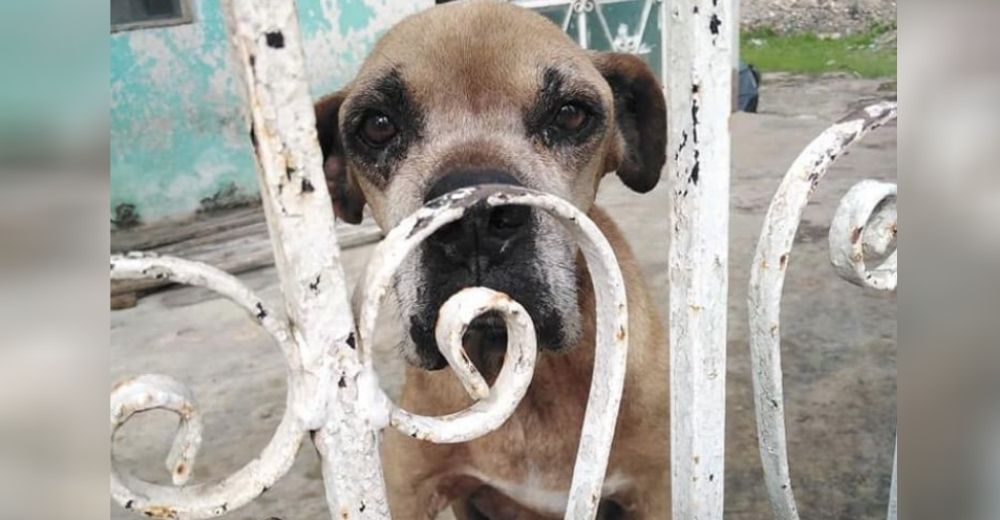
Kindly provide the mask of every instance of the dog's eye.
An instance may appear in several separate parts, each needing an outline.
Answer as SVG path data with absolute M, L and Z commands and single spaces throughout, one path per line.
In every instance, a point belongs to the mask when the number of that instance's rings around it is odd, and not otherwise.
M 589 115 L 583 107 L 576 103 L 566 103 L 559 108 L 554 120 L 555 124 L 561 129 L 568 132 L 576 132 L 585 127 L 589 119 Z
M 388 143 L 397 133 L 397 128 L 391 119 L 383 113 L 378 112 L 374 112 L 367 115 L 361 124 L 360 133 L 363 139 L 371 146 L 382 146 Z

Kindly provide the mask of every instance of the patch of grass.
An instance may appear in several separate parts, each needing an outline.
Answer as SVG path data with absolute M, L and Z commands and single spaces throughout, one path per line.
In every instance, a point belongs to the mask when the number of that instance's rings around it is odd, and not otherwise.
M 810 33 L 781 35 L 770 29 L 758 29 L 744 32 L 741 36 L 741 51 L 743 60 L 754 65 L 760 72 L 777 71 L 806 74 L 818 74 L 837 71 L 854 73 L 863 77 L 895 77 L 897 60 L 894 41 L 891 45 L 879 45 L 879 37 L 894 28 L 884 26 L 875 26 L 864 33 L 845 35 L 837 39 L 825 38 Z

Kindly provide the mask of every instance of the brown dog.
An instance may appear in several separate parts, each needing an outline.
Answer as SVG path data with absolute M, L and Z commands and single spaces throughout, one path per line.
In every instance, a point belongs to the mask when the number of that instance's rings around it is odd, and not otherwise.
M 662 90 L 649 68 L 635 56 L 584 51 L 544 17 L 503 2 L 466 2 L 436 7 L 402 21 L 380 40 L 350 86 L 317 104 L 317 122 L 327 178 L 338 218 L 357 224 L 367 203 L 380 226 L 387 231 L 429 200 L 457 188 L 486 183 L 522 185 L 569 200 L 595 221 L 613 246 L 626 282 L 630 321 L 630 346 L 625 388 L 602 499 L 601 517 L 666 519 L 669 512 L 667 351 L 661 325 L 630 249 L 612 221 L 593 202 L 603 175 L 613 171 L 631 189 L 645 193 L 657 184 L 665 158 L 665 108 Z M 409 362 L 401 405 L 417 414 L 442 415 L 470 405 L 465 391 L 445 367 L 433 335 L 438 307 L 462 287 L 485 286 L 507 293 L 527 309 L 536 327 L 540 352 L 531 388 L 511 418 L 498 430 L 478 440 L 456 445 L 435 445 L 390 431 L 386 434 L 383 456 L 393 518 L 432 518 L 451 504 L 459 518 L 557 518 L 563 515 L 590 383 L 594 352 L 594 302 L 585 264 L 568 232 L 547 215 L 523 207 L 509 206 L 490 210 L 480 209 L 433 234 L 406 262 L 396 277 L 393 293 L 408 333 L 401 341 L 401 351 Z M 496 375 L 506 342 L 504 326 L 489 314 L 477 320 L 466 337 L 466 349 L 485 375 Z

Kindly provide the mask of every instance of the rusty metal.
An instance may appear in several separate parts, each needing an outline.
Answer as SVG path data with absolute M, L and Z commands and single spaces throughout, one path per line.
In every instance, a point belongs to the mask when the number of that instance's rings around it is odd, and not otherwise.
M 624 382 L 628 322 L 624 285 L 612 249 L 594 223 L 568 202 L 543 193 L 511 188 L 481 188 L 456 191 L 427 205 L 390 232 L 371 260 L 358 310 L 357 334 L 337 246 L 331 202 L 322 173 L 312 103 L 308 95 L 294 4 L 289 0 L 264 0 L 256 2 L 228 1 L 230 31 L 245 74 L 261 191 L 285 305 L 283 320 L 234 277 L 206 265 L 179 259 L 136 254 L 112 258 L 112 278 L 157 278 L 206 287 L 238 303 L 279 342 L 289 367 L 286 413 L 268 447 L 244 467 L 222 481 L 165 487 L 140 480 L 112 464 L 112 497 L 121 505 L 149 516 L 169 518 L 206 518 L 222 515 L 249 502 L 288 472 L 307 430 L 320 453 L 328 504 L 333 517 L 383 519 L 389 516 L 378 449 L 381 429 L 391 426 L 435 442 L 460 442 L 481 436 L 499 427 L 513 412 L 530 382 L 535 358 L 534 329 L 525 310 L 505 296 L 481 287 L 453 294 L 443 308 L 448 315 L 436 328 L 447 359 L 476 402 L 467 410 L 443 417 L 419 417 L 395 406 L 381 390 L 371 362 L 370 343 L 374 333 L 375 313 L 399 261 L 438 227 L 462 217 L 468 207 L 480 201 L 489 205 L 523 204 L 543 209 L 561 221 L 576 239 L 592 273 L 597 309 L 597 359 L 565 518 L 594 518 L 602 486 Z M 169 409 L 182 416 L 182 428 L 169 461 L 176 483 L 184 483 L 191 472 L 200 437 L 200 422 L 193 396 L 181 383 L 168 377 L 150 375 L 122 384 L 112 393 L 111 434 L 136 413 L 155 408 Z M 469 363 L 458 338 L 474 317 L 489 310 L 502 313 L 510 332 L 509 355 L 494 386 L 490 389 Z
M 664 3 L 668 42 L 666 67 L 668 110 L 668 169 L 672 199 L 669 263 L 671 426 L 671 457 L 673 517 L 721 520 L 723 511 L 728 254 L 730 151 L 729 121 L 731 100 L 731 3 L 708 0 L 676 0 Z
M 187 484 L 194 470 L 195 456 L 201 441 L 201 422 L 199 409 L 190 390 L 179 381 L 163 375 L 143 375 L 118 384 L 112 392 L 110 405 L 112 450 L 111 495 L 123 507 L 151 517 L 174 518 L 207 518 L 217 516 L 247 504 L 283 476 L 291 466 L 307 427 L 300 414 L 316 396 L 290 391 L 283 418 L 273 437 L 261 453 L 235 473 L 218 482 Z M 232 275 L 203 264 L 175 258 L 138 254 L 111 257 L 111 279 L 155 278 L 209 289 L 229 299 L 244 309 L 250 318 L 262 326 L 277 342 L 288 364 L 288 387 L 297 387 L 304 373 L 299 354 L 299 344 L 293 340 L 286 326 L 264 302 Z M 174 486 L 168 486 L 146 482 L 121 469 L 115 461 L 113 448 L 116 431 L 133 415 L 153 409 L 166 409 L 180 416 L 180 427 L 167 462 Z
M 277 313 L 234 277 L 202 263 L 135 253 L 111 257 L 112 279 L 158 278 L 207 288 L 233 301 L 276 340 L 288 366 L 286 412 L 268 446 L 238 471 L 216 482 L 190 483 L 201 439 L 201 416 L 194 396 L 182 382 L 165 375 L 142 375 L 118 384 L 111 393 L 110 432 L 112 443 L 121 426 L 134 415 L 159 408 L 179 415 L 179 428 L 166 463 L 174 485 L 147 483 L 121 468 L 111 453 L 111 497 L 124 507 L 153 518 L 206 518 L 224 515 L 250 502 L 289 471 L 307 431 L 319 451 L 331 517 L 382 519 L 389 517 L 378 447 L 381 432 L 388 426 L 432 442 L 451 443 L 471 440 L 497 429 L 512 414 L 529 386 L 537 356 L 533 323 L 524 308 L 504 294 L 484 288 L 469 288 L 454 295 L 443 305 L 435 336 L 451 369 L 475 402 L 467 409 L 441 417 L 420 416 L 397 407 L 380 388 L 371 358 L 377 311 L 403 258 L 439 227 L 461 218 L 471 205 L 528 205 L 548 212 L 568 227 L 587 261 L 595 291 L 597 323 L 595 366 L 565 519 L 594 519 L 606 470 L 624 382 L 628 339 L 628 320 L 624 284 L 612 250 L 594 223 L 567 201 L 526 189 L 488 186 L 458 190 L 428 204 L 395 227 L 376 249 L 352 310 L 341 263 L 330 200 L 323 174 L 293 0 L 227 1 L 229 31 L 244 73 L 261 192 L 282 289 L 284 313 Z M 673 517 L 721 520 L 723 509 L 729 177 L 730 146 L 728 125 L 735 8 L 728 1 L 674 0 L 660 5 L 667 41 L 664 46 L 669 110 L 669 175 L 673 199 L 670 255 L 671 429 Z M 878 103 L 849 116 L 814 140 L 791 166 L 769 208 L 752 267 L 749 298 L 754 391 L 761 457 L 769 496 L 778 519 L 798 519 L 788 469 L 780 359 L 780 298 L 794 235 L 807 200 L 834 159 L 866 133 L 896 117 L 896 103 Z M 831 261 L 837 273 L 852 283 L 880 291 L 896 288 L 896 186 L 867 180 L 852 188 L 841 204 L 830 230 Z M 460 338 L 473 319 L 487 312 L 497 312 L 508 326 L 508 354 L 495 384 L 489 387 L 465 354 Z M 608 34 L 599 2 L 572 2 L 565 20 L 575 13 L 584 32 L 586 14 L 593 10 Z M 896 516 L 896 459 L 887 516 Z M 647 2 L 641 20 L 647 20 L 654 2 Z
M 887 101 L 871 105 L 849 115 L 814 139 L 796 159 L 784 177 L 768 209 L 751 268 L 748 301 L 750 328 L 751 359 L 759 448 L 768 494 L 776 519 L 797 520 L 799 516 L 790 479 L 784 418 L 784 404 L 780 350 L 780 312 L 782 289 L 796 231 L 806 204 L 834 160 L 865 135 L 896 117 L 896 103 Z M 893 247 L 896 231 L 896 185 L 872 181 L 862 181 L 848 192 L 838 208 L 830 233 L 831 260 L 837 273 L 852 283 L 880 290 L 890 291 L 896 288 L 896 254 Z M 867 267 L 865 255 L 882 256 L 887 255 L 874 270 Z M 895 491 L 890 498 L 890 516 L 895 512 Z

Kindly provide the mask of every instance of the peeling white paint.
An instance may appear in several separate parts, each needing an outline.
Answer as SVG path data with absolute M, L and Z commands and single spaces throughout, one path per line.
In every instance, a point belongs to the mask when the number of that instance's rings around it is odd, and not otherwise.
M 671 227 L 673 231 L 669 252 L 670 310 L 671 460 L 673 517 L 681 519 L 721 520 L 723 511 L 728 254 L 730 151 L 729 121 L 731 102 L 731 3 L 714 0 L 673 0 L 662 5 L 673 13 L 665 30 L 667 37 L 666 90 L 668 102 L 668 171 L 672 196 Z
M 751 267 L 748 301 L 750 330 L 751 366 L 760 454 L 769 498 L 776 518 L 782 520 L 799 520 L 790 477 L 785 424 L 781 355 L 780 317 L 782 289 L 796 231 L 809 198 L 835 159 L 866 134 L 896 117 L 896 102 L 880 102 L 852 113 L 814 139 L 796 159 L 785 175 L 769 206 Z M 851 190 L 841 205 L 830 234 L 831 254 L 838 273 L 854 283 L 887 289 L 895 287 L 895 255 L 879 268 L 885 267 L 878 284 L 867 278 L 862 253 L 864 234 L 861 228 L 871 220 L 873 212 L 880 201 L 892 197 L 891 212 L 894 220 L 895 186 L 882 183 L 863 183 Z M 895 229 L 895 223 L 880 219 L 885 229 Z M 883 239 L 883 249 L 889 242 Z

